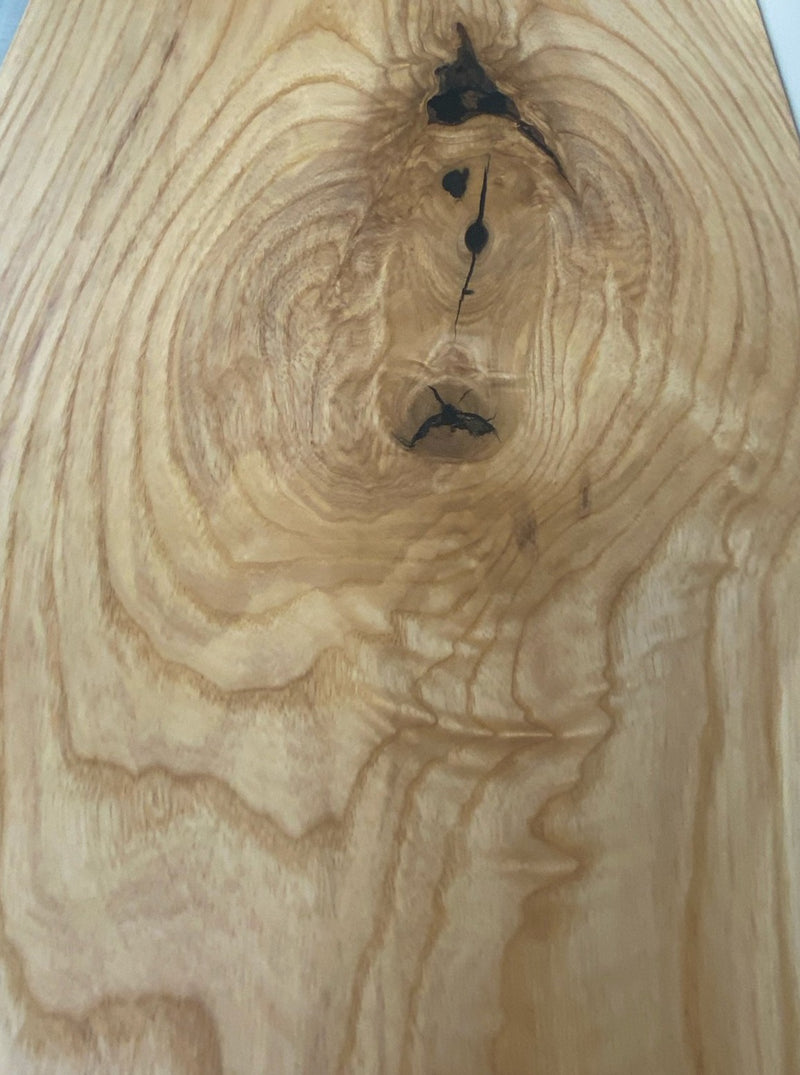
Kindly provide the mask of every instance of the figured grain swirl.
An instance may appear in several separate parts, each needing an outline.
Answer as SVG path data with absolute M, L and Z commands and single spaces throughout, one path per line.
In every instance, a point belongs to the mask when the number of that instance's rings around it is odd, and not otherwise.
M 182 3 L 169 9 L 85 0 L 57 12 L 34 0 L 1 78 L 0 171 L 3 315 L 0 323 L 3 795 L 1 894 L 4 1016 L 0 1060 L 17 1072 L 436 1073 L 786 1073 L 798 1069 L 794 734 L 798 425 L 800 202 L 789 178 L 800 154 L 754 4 L 695 11 L 689 3 L 409 4 Z M 478 61 L 552 153 L 491 113 L 451 127 L 429 123 L 426 104 L 458 46 L 457 19 L 468 28 Z M 435 428 L 410 451 L 402 446 L 432 411 L 430 387 L 492 420 L 497 438 Z M 483 174 L 486 238 L 472 270 L 464 232 L 475 220 Z M 454 168 L 470 177 L 460 198 L 441 184 Z

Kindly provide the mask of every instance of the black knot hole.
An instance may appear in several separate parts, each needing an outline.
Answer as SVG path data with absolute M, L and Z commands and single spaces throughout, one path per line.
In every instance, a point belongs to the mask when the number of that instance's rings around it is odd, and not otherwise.
M 489 231 L 481 221 L 475 221 L 467 228 L 464 239 L 468 251 L 472 254 L 476 255 L 480 254 L 485 247 L 489 238 Z

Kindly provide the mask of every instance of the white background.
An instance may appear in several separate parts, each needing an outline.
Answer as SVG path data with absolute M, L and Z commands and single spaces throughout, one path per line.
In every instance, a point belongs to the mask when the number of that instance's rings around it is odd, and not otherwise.
M 800 128 L 800 0 L 759 0 L 762 14 L 788 97 L 792 106 L 796 125 Z

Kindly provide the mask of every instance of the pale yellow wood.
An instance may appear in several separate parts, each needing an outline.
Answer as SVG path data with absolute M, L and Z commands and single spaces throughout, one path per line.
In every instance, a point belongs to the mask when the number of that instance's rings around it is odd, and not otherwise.
M 0 1071 L 30 1075 L 164 1072 L 291 1075 L 795 1075 L 800 1069 L 797 962 L 800 940 L 799 528 L 800 152 L 754 1 L 442 3 L 33 1 L 0 76 L 0 547 L 2 551 L 2 935 Z M 456 19 L 466 25 L 481 64 L 558 155 L 564 174 L 507 120 L 483 115 L 455 128 L 428 124 L 425 105 L 457 47 Z M 435 429 L 408 451 L 400 445 L 435 411 L 428 384 L 494 422 L 499 438 Z M 454 316 L 471 258 L 464 244 L 488 159 L 485 218 L 489 231 L 454 335 Z M 441 188 L 445 171 L 468 166 L 471 179 L 461 201 Z

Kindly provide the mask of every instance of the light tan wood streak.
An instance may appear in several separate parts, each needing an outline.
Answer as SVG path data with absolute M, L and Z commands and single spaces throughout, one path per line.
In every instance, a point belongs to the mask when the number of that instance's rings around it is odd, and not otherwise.
M 261 1075 L 794 1075 L 800 1068 L 797 955 L 800 947 L 798 731 L 800 208 L 798 143 L 754 2 L 699 6 L 687 0 L 475 3 L 249 1 L 31 3 L 0 79 L 0 471 L 2 782 L 0 889 L 0 1071 L 24 1075 Z M 551 147 L 564 172 L 507 118 L 482 114 L 459 126 L 427 123 L 426 105 L 458 47 L 457 19 L 466 27 L 483 68 Z M 491 422 L 497 437 L 430 425 L 439 408 L 430 385 L 449 403 Z M 485 244 L 472 269 L 464 233 L 477 216 L 486 165 Z M 470 169 L 463 198 L 443 189 L 447 171 Z

